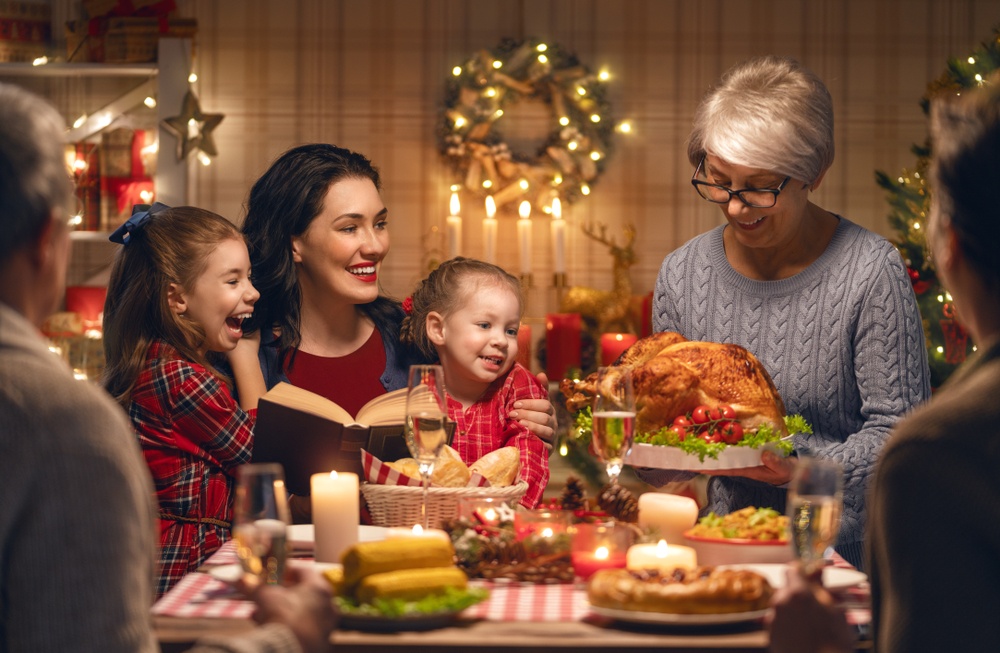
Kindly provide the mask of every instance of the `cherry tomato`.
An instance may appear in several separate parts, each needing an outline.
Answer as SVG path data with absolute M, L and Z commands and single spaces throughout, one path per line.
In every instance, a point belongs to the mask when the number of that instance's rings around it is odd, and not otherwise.
M 728 405 L 723 405 L 719 407 L 722 412 L 723 417 L 731 420 L 736 417 L 736 413 L 732 406 Z
M 692 422 L 697 425 L 705 424 L 710 420 L 708 407 L 703 405 L 699 405 L 692 411 L 691 418 Z
M 712 421 L 718 421 L 723 418 L 723 414 L 722 410 L 718 407 L 712 407 L 708 412 L 709 419 Z
M 673 422 L 673 430 L 679 433 L 686 431 L 693 425 L 691 419 L 684 415 L 679 415 Z
M 743 429 L 741 424 L 737 422 L 723 421 L 718 427 L 722 437 L 722 441 L 728 444 L 736 444 L 743 438 Z
M 701 437 L 707 442 L 713 443 L 717 443 L 722 441 L 722 435 L 716 429 L 711 429 L 700 434 Z

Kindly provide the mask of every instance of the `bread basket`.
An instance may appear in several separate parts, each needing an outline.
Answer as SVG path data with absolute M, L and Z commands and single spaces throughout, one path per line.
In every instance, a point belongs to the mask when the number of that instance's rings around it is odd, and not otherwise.
M 423 488 L 418 486 L 388 485 L 365 483 L 360 488 L 367 503 L 373 524 L 377 526 L 390 527 L 409 527 L 422 522 L 421 506 L 423 495 Z M 461 498 L 470 497 L 493 498 L 516 504 L 527 491 L 527 483 L 522 480 L 513 485 L 501 487 L 428 487 L 427 514 L 429 526 L 439 528 L 446 521 L 456 517 L 458 503 Z

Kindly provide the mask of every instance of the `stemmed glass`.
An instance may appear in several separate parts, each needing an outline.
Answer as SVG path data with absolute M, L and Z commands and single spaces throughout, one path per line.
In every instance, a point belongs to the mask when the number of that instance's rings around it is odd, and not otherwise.
M 597 457 L 605 464 L 607 473 L 612 484 L 617 482 L 623 466 L 623 459 L 629 452 L 633 444 L 636 409 L 631 370 L 622 366 L 598 367 L 596 392 L 592 409 L 592 420 L 593 444 Z
M 233 517 L 233 532 L 237 547 L 237 554 L 244 571 L 244 576 L 252 583 L 276 584 L 281 582 L 287 557 L 287 526 L 291 521 L 282 465 L 275 463 L 244 464 L 238 468 Z
M 447 408 L 443 368 L 439 365 L 414 365 L 410 367 L 406 408 L 406 441 L 412 456 L 417 460 L 423 488 L 421 511 L 423 526 L 426 530 L 429 526 L 427 512 L 428 490 L 430 479 L 439 455 L 447 440 L 446 431 Z
M 789 485 L 788 508 L 792 543 L 796 556 L 801 562 L 803 571 L 807 573 L 825 564 L 824 557 L 826 550 L 835 545 L 840 524 L 842 505 L 843 467 L 834 460 L 800 456 Z

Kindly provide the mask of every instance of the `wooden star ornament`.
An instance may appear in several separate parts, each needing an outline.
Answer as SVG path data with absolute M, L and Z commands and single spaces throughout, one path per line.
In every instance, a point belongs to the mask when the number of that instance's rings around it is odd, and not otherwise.
M 177 157 L 178 161 L 185 159 L 193 150 L 199 149 L 210 156 L 214 156 L 218 154 L 211 132 L 219 125 L 224 118 L 224 114 L 205 114 L 201 110 L 198 98 L 189 90 L 184 97 L 180 115 L 175 116 L 164 119 L 161 123 L 164 128 L 177 138 Z

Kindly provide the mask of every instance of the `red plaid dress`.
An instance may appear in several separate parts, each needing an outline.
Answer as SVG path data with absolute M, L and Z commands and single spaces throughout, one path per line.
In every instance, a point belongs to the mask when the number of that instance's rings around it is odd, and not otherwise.
M 128 411 L 155 484 L 160 514 L 160 556 L 158 565 L 157 596 L 162 595 L 182 577 L 199 566 L 230 537 L 235 467 L 250 462 L 256 411 L 242 411 L 226 387 L 202 366 L 184 360 L 174 348 L 157 340 L 149 348 L 145 367 L 137 380 Z
M 541 439 L 509 416 L 515 402 L 524 399 L 548 399 L 547 391 L 531 373 L 520 364 L 516 364 L 507 375 L 494 381 L 475 404 L 463 411 L 461 403 L 448 396 L 448 416 L 457 423 L 452 445 L 467 464 L 471 464 L 487 453 L 506 446 L 516 446 L 520 451 L 520 479 L 528 482 L 528 489 L 520 503 L 529 509 L 538 504 L 549 480 L 548 451 Z

